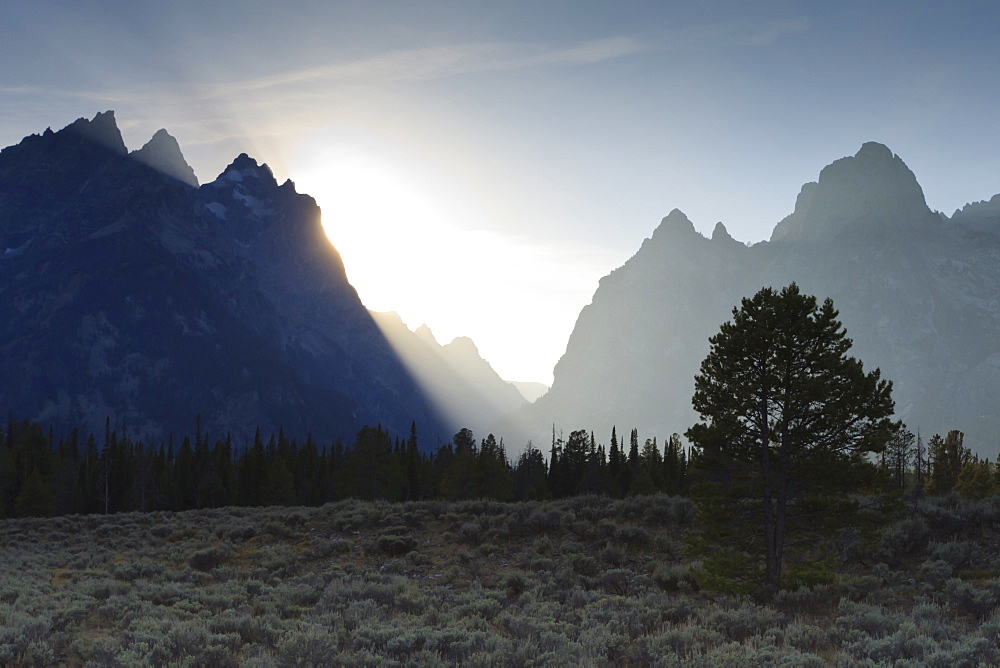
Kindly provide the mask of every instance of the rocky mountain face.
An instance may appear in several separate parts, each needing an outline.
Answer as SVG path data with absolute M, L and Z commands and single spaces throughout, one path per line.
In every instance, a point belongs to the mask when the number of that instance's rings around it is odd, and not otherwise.
M 567 431 L 587 427 L 608 438 L 613 424 L 621 430 L 636 427 L 646 436 L 683 432 L 697 419 L 691 408 L 694 377 L 714 335 L 740 300 L 767 285 L 781 287 L 795 280 L 805 293 L 833 299 L 853 344 L 852 354 L 893 382 L 898 417 L 925 436 L 958 428 L 966 433 L 966 444 L 983 454 L 997 455 L 1000 433 L 1000 197 L 964 207 L 950 218 L 929 210 L 914 174 L 886 146 L 867 142 L 856 155 L 838 160 L 821 171 L 818 181 L 803 186 L 793 213 L 777 224 L 770 240 L 749 247 L 733 240 L 719 222 L 710 240 L 701 236 L 681 211 L 672 211 L 629 261 L 602 280 L 591 304 L 582 310 L 549 392 L 520 414 L 523 435 L 547 440 L 553 423 Z
M 297 192 L 290 180 L 279 186 L 268 168 L 241 154 L 215 181 L 199 186 L 174 139 L 162 129 L 143 147 L 129 155 L 111 111 L 80 120 L 60 131 L 33 135 L 0 153 L 0 406 L 16 416 L 37 419 L 56 427 L 81 426 L 101 435 L 107 417 L 115 427 L 151 440 L 193 432 L 199 413 L 203 432 L 219 438 L 230 432 L 236 442 L 283 427 L 286 434 L 328 441 L 340 436 L 350 441 L 362 424 L 378 424 L 405 435 L 415 420 L 423 445 L 429 448 L 454 433 L 386 340 L 347 279 L 339 256 L 324 234 L 315 200 Z

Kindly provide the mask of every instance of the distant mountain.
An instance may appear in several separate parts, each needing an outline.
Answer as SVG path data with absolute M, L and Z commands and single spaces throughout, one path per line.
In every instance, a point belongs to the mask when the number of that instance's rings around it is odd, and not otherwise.
M 472 339 L 460 337 L 443 346 L 438 343 L 430 329 L 425 324 L 412 332 L 395 312 L 371 312 L 397 353 L 406 364 L 423 390 L 433 399 L 453 431 L 467 426 L 479 437 L 484 437 L 499 418 L 520 408 L 527 402 L 515 386 L 503 380 L 481 356 Z
M 533 402 L 545 394 L 549 390 L 549 386 L 539 382 L 521 381 L 507 381 L 513 385 L 528 402 Z
M 901 159 L 881 144 L 865 143 L 856 155 L 840 159 L 823 169 L 817 182 L 804 185 L 792 213 L 776 225 L 770 241 L 747 246 L 734 240 L 720 222 L 707 240 L 679 210 L 671 212 L 632 258 L 601 281 L 591 303 L 582 310 L 563 356 L 555 368 L 552 390 L 519 414 L 523 437 L 547 438 L 554 423 L 565 430 L 592 428 L 606 441 L 614 424 L 621 431 L 635 427 L 646 436 L 683 432 L 697 419 L 691 407 L 693 377 L 708 350 L 708 340 L 731 315 L 732 308 L 765 285 L 780 287 L 795 280 L 805 293 L 832 298 L 854 343 L 852 354 L 893 382 L 898 416 L 925 436 L 957 428 L 966 432 L 966 444 L 986 455 L 997 455 L 1000 430 L 1000 197 L 967 206 L 949 218 L 929 210 L 917 180 Z
M 29 417 L 60 428 L 79 425 L 102 435 L 106 416 L 117 429 L 125 423 L 130 434 L 152 439 L 193 432 L 196 413 L 201 415 L 202 430 L 218 438 L 230 432 L 237 441 L 251 438 L 257 426 L 264 434 L 282 427 L 289 435 L 351 439 L 360 425 L 377 424 L 404 435 L 415 420 L 423 447 L 432 447 L 453 433 L 386 340 L 347 279 L 340 257 L 325 235 L 315 200 L 297 192 L 291 181 L 278 185 L 268 167 L 242 154 L 213 181 L 199 187 L 175 140 L 162 129 L 139 151 L 127 152 L 112 111 L 79 120 L 58 132 L 46 130 L 0 152 L 0 407 L 18 417 Z

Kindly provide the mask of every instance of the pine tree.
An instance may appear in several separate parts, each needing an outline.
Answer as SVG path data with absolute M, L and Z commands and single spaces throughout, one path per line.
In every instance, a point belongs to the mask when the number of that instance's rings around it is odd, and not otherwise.
M 896 487 L 902 489 L 905 485 L 905 475 L 909 462 L 914 458 L 914 445 L 916 438 L 912 432 L 903 429 L 894 434 L 889 441 L 885 449 L 886 465 Z
M 550 497 L 550 491 L 547 484 L 547 469 L 543 454 L 529 441 L 524 451 L 519 457 L 512 473 L 515 486 L 515 496 L 518 501 L 535 500 L 542 500 Z
M 710 339 L 710 350 L 695 379 L 694 409 L 706 420 L 688 429 L 687 437 L 701 448 L 708 448 L 749 471 L 761 506 L 765 553 L 765 589 L 772 592 L 780 582 L 790 505 L 803 496 L 838 479 L 842 487 L 862 452 L 881 451 L 898 426 L 889 420 L 894 410 L 890 383 L 881 379 L 878 370 L 865 374 L 861 362 L 847 355 L 852 343 L 841 326 L 831 299 L 819 306 L 815 297 L 802 295 L 794 283 L 778 292 L 766 287 L 733 310 L 733 319 L 723 324 L 719 333 Z
M 964 433 L 957 430 L 951 430 L 943 440 L 937 433 L 928 441 L 928 454 L 931 468 L 930 481 L 931 491 L 937 494 L 944 494 L 954 489 L 963 466 L 971 460 L 971 452 L 964 445 Z
M 477 460 L 479 455 L 473 432 L 466 428 L 462 428 L 453 438 L 453 456 L 451 461 L 444 472 L 441 482 L 441 492 L 445 499 L 451 500 L 472 499 L 482 497 L 484 492 L 483 484 Z
M 514 483 L 510 473 L 510 468 L 502 442 L 498 443 L 491 432 L 481 443 L 477 460 L 478 473 L 481 483 L 483 497 L 504 501 L 514 500 Z

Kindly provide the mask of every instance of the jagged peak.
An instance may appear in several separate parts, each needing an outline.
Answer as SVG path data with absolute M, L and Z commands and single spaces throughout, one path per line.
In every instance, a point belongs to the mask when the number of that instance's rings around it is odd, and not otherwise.
M 1000 193 L 987 200 L 979 201 L 970 203 L 955 211 L 950 220 L 969 230 L 987 231 L 995 233 L 1000 232 Z
M 712 233 L 711 240 L 715 242 L 735 242 L 735 240 L 728 232 L 724 224 L 720 220 L 714 228 Z
M 683 212 L 675 207 L 667 216 L 662 219 L 659 225 L 654 232 L 654 236 L 665 234 L 673 235 L 677 234 L 692 233 L 697 234 L 694 225 Z
M 98 112 L 92 120 L 81 117 L 60 131 L 84 137 L 101 145 L 115 153 L 125 156 L 128 152 L 119 129 L 112 109 L 104 112 Z
M 865 142 L 855 155 L 836 160 L 822 169 L 817 182 L 804 184 L 797 199 L 794 212 L 777 224 L 772 233 L 771 240 L 818 240 L 858 225 L 875 225 L 889 226 L 925 224 L 937 219 L 927 207 L 923 192 L 913 173 L 897 155 L 884 145 L 877 142 Z
M 164 129 L 159 129 L 142 148 L 129 154 L 136 160 L 164 174 L 193 187 L 198 187 L 198 180 L 193 170 L 186 161 L 175 138 Z
M 960 215 L 966 212 L 973 211 L 977 209 L 984 208 L 996 209 L 1000 210 L 1000 194 L 992 196 L 989 200 L 983 200 L 967 203 L 960 209 L 956 209 L 952 216 L 953 217 Z
M 256 160 L 244 152 L 238 155 L 223 171 L 216 180 L 217 181 L 224 179 L 235 182 L 241 182 L 246 178 L 258 179 L 263 178 L 276 186 L 277 185 L 270 167 L 265 163 L 258 164 Z

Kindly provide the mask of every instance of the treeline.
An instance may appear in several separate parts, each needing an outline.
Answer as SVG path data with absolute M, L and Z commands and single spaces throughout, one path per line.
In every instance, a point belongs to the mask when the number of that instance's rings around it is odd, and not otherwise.
M 958 430 L 950 430 L 944 438 L 938 434 L 931 436 L 925 443 L 921 436 L 904 429 L 890 440 L 880 458 L 880 468 L 895 487 L 916 489 L 939 495 L 954 491 L 963 498 L 978 499 L 1000 494 L 1000 454 L 995 463 L 986 458 L 982 458 L 964 445 L 964 433 Z
M 548 456 L 530 444 L 512 461 L 503 444 L 491 434 L 478 441 L 467 428 L 429 455 L 419 449 L 416 424 L 407 438 L 395 438 L 379 426 L 361 428 L 353 443 L 316 444 L 310 436 L 302 443 L 280 431 L 265 440 L 258 431 L 251 446 L 238 452 L 229 438 L 212 441 L 202 433 L 198 419 L 195 436 L 153 444 L 130 438 L 124 425 L 119 432 L 107 421 L 102 439 L 74 430 L 58 441 L 38 423 L 10 418 L 0 436 L 0 517 L 16 517 L 168 510 L 175 511 L 228 506 L 317 505 L 346 498 L 398 501 L 436 499 L 542 500 L 589 493 L 618 497 L 662 491 L 673 495 L 686 492 L 687 455 L 675 434 L 661 451 L 654 438 L 639 446 L 637 431 L 633 429 L 629 446 L 620 445 L 613 430 L 609 449 L 597 444 L 594 434 L 575 430 L 565 441 L 554 434 Z
M 280 431 L 263 439 L 258 431 L 251 446 L 238 452 L 229 438 L 209 442 L 196 420 L 196 435 L 153 445 L 130 438 L 124 426 L 119 432 L 107 421 L 103 437 L 81 437 L 77 429 L 57 440 L 38 423 L 10 419 L 0 434 L 0 518 L 164 510 L 174 511 L 227 506 L 316 505 L 348 498 L 397 501 L 433 499 L 456 500 L 486 498 L 505 501 L 558 499 L 584 493 L 618 497 L 659 492 L 686 496 L 692 482 L 702 477 L 707 466 L 698 450 L 684 447 L 675 433 L 661 447 L 655 438 L 641 441 L 634 428 L 626 444 L 613 428 L 607 447 L 586 430 L 573 431 L 566 439 L 554 432 L 547 455 L 530 443 L 513 459 L 491 433 L 479 441 L 465 428 L 431 454 L 420 451 L 415 424 L 407 438 L 393 437 L 379 426 L 361 428 L 353 443 L 316 444 L 310 436 L 302 443 Z M 1000 464 L 981 458 L 965 447 L 960 430 L 924 440 L 905 430 L 890 442 L 879 459 L 872 463 L 876 487 L 909 489 L 934 494 L 954 492 L 967 499 L 1000 494 Z

